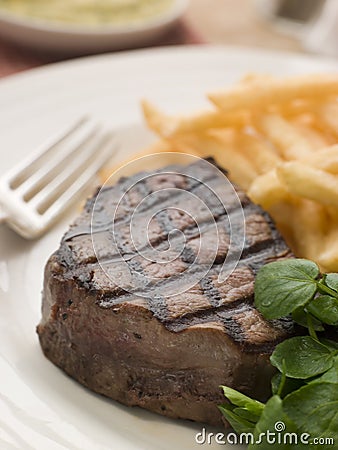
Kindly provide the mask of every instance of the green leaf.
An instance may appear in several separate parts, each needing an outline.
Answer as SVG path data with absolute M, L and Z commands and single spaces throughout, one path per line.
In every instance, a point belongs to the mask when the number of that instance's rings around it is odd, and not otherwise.
M 307 317 L 309 313 L 308 314 L 305 310 L 304 312 L 304 307 L 299 307 L 301 308 L 298 308 L 292 312 L 292 319 L 297 323 L 302 326 L 306 328 L 308 327 L 308 321 Z M 316 317 L 311 317 L 314 330 L 317 331 L 323 331 L 324 329 L 320 321 L 315 318 Z
M 238 433 L 252 432 L 264 408 L 264 404 L 245 395 L 231 388 L 225 386 L 221 386 L 225 396 L 232 404 L 223 404 L 218 407 L 222 413 L 235 431 Z
M 287 377 L 299 379 L 307 379 L 327 371 L 332 367 L 334 360 L 334 352 L 326 346 L 309 336 L 301 336 L 297 337 L 291 338 L 283 342 L 276 347 L 270 359 L 273 366 L 277 367 L 281 373 L 284 369 Z
M 260 416 L 260 415 L 261 414 L 257 415 L 254 413 L 243 407 L 236 407 L 231 411 L 237 415 L 255 424 L 259 420 Z
M 264 408 L 264 404 L 245 395 L 233 389 L 226 386 L 221 386 L 223 390 L 225 396 L 231 403 L 235 405 L 246 409 L 256 416 L 260 416 L 261 413 Z
M 279 389 L 280 384 L 282 380 L 282 374 L 280 373 L 276 373 L 271 380 L 271 386 L 273 395 L 277 395 L 277 393 Z
M 338 385 L 333 383 L 324 382 L 311 383 L 288 395 L 283 402 L 283 408 L 288 417 L 295 423 L 300 433 L 309 433 L 312 438 L 317 437 L 324 437 L 337 439 L 338 433 Z
M 274 432 L 276 431 L 275 427 L 276 423 L 283 423 L 285 427 L 285 431 L 290 433 L 298 431 L 295 426 L 286 415 L 283 409 L 283 404 L 281 398 L 276 395 L 269 399 L 255 428 L 254 436 L 255 440 L 255 443 L 249 445 L 248 449 L 253 450 L 253 449 L 268 450 L 274 448 L 289 450 L 295 449 L 293 444 L 274 444 L 267 442 L 267 437 L 266 435 L 267 431 Z
M 324 282 L 327 286 L 336 291 L 338 291 L 338 274 L 336 273 L 325 274 Z
M 238 434 L 243 433 L 253 432 L 255 425 L 255 424 L 239 416 L 235 413 L 233 411 L 233 405 L 227 404 L 223 404 L 218 406 L 219 409 L 222 413 L 231 426 Z
M 255 285 L 255 305 L 265 318 L 270 319 L 276 319 L 286 316 L 301 306 L 303 306 L 311 300 L 317 289 L 317 283 L 316 278 L 319 274 L 319 268 L 314 262 L 302 259 L 290 259 L 270 263 L 264 266 L 260 269 L 257 275 Z
M 321 295 L 312 300 L 308 303 L 306 307 L 309 312 L 318 319 L 323 322 L 329 325 L 338 326 L 338 299 L 334 297 L 327 295 Z
M 322 338 L 320 342 L 327 347 L 333 351 L 334 351 L 338 350 L 338 342 L 329 339 L 323 338 Z
M 335 357 L 333 366 L 326 372 L 321 376 L 319 378 L 315 378 L 311 383 L 322 382 L 334 383 L 337 384 L 337 390 L 338 388 L 338 357 Z
M 280 397 L 283 398 L 290 393 L 298 389 L 304 385 L 304 381 L 302 380 L 291 378 L 286 378 L 283 387 Z M 273 394 L 275 395 L 278 393 L 279 389 L 282 379 L 282 374 L 280 373 L 276 373 L 272 379 L 271 381 L 272 389 Z

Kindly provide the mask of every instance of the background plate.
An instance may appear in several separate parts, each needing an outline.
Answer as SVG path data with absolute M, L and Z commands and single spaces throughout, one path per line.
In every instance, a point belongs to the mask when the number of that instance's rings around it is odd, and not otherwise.
M 185 11 L 187 4 L 187 0 L 174 0 L 172 6 L 165 10 L 159 15 L 139 23 L 115 25 L 114 23 L 110 24 L 94 26 L 53 21 L 12 13 L 5 8 L 0 8 L 0 35 L 16 43 L 44 51 L 60 53 L 64 55 L 81 55 L 119 49 L 132 48 L 136 45 L 140 47 L 155 41 L 173 26 Z
M 270 53 L 246 49 L 202 46 L 148 50 L 86 58 L 49 66 L 0 81 L 0 162 L 0 175 L 33 149 L 44 139 L 78 115 L 88 112 L 116 129 L 121 146 L 118 157 L 122 158 L 154 139 L 142 124 L 139 106 L 140 99 L 148 98 L 171 113 L 192 111 L 206 106 L 205 93 L 233 83 L 249 71 L 286 75 L 313 72 L 338 71 L 338 62 L 308 58 L 292 54 Z M 137 408 L 128 408 L 91 393 L 69 378 L 45 359 L 40 350 L 35 329 L 40 317 L 41 290 L 44 264 L 50 253 L 57 248 L 60 238 L 74 214 L 70 214 L 47 235 L 36 242 L 26 242 L 4 226 L 0 227 L 0 372 L 1 376 L 0 401 L 0 450 L 15 449 L 54 450 L 94 450 L 98 449 L 139 450 L 195 449 L 203 447 L 195 443 L 195 434 L 202 429 L 201 425 L 166 419 Z M 215 443 L 206 448 L 220 448 Z

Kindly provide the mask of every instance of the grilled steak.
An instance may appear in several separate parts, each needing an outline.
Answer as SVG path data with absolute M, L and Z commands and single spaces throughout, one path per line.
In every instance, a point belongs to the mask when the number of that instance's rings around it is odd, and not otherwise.
M 43 351 L 51 361 L 88 388 L 127 405 L 136 405 L 163 415 L 218 425 L 222 420 L 216 405 L 223 401 L 220 385 L 225 384 L 262 400 L 269 396 L 269 381 L 273 373 L 268 358 L 275 345 L 293 333 L 293 323 L 288 320 L 265 321 L 253 305 L 253 289 L 255 273 L 265 263 L 292 255 L 268 215 L 250 201 L 240 189 L 236 189 L 240 202 L 233 201 L 232 187 L 212 164 L 201 160 L 185 167 L 171 167 L 122 179 L 112 187 L 104 188 L 88 201 L 82 213 L 62 239 L 60 247 L 50 258 L 45 268 L 42 319 L 37 329 Z M 239 262 L 225 280 L 219 279 L 221 272 L 234 262 L 226 260 L 230 244 L 230 223 L 235 246 L 243 208 L 245 220 L 245 239 Z M 169 250 L 178 254 L 174 259 L 157 261 L 147 256 L 154 252 L 160 256 Z M 130 225 L 133 220 L 138 224 L 131 240 Z M 188 206 L 194 213 L 194 217 L 185 212 Z M 150 218 L 146 231 L 144 227 L 145 217 Z M 217 249 L 209 252 L 217 241 Z

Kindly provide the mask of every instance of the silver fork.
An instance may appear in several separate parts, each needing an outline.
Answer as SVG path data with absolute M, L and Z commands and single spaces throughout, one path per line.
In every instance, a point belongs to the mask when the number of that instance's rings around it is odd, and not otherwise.
M 116 150 L 113 133 L 103 131 L 102 127 L 87 117 L 83 117 L 43 145 L 32 155 L 0 178 L 0 222 L 6 222 L 12 229 L 25 238 L 30 239 L 41 236 L 60 216 L 71 203 L 78 200 L 100 169 L 113 155 Z

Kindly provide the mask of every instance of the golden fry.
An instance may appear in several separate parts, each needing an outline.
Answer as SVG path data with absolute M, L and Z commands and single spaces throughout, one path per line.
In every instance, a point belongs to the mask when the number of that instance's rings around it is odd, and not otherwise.
M 308 124 L 303 123 L 296 120 L 291 123 L 294 125 L 295 129 L 300 135 L 302 137 L 308 141 L 306 142 L 310 142 L 313 149 L 320 150 L 323 148 L 328 147 L 332 142 L 329 136 L 321 132 L 317 129 Z
M 329 128 L 330 132 L 334 134 L 335 138 L 338 138 L 338 101 L 336 100 L 335 102 L 331 102 L 323 105 L 320 112 L 321 112 L 321 118 L 325 125 Z
M 242 127 L 249 123 L 250 119 L 250 114 L 244 112 L 240 112 L 233 114 L 224 114 L 220 111 L 215 110 L 205 111 L 187 117 L 169 116 L 160 111 L 149 102 L 144 100 L 142 103 L 143 114 L 149 127 L 163 138 L 170 138 L 170 137 L 187 133 L 203 132 L 213 128 L 222 128 L 227 126 L 236 127 Z
M 229 176 L 233 182 L 237 184 L 245 190 L 247 190 L 255 178 L 257 177 L 258 173 L 252 161 L 240 152 L 229 135 L 229 130 L 224 129 L 222 130 L 213 130 L 209 133 L 214 139 L 215 145 L 212 149 L 211 157 L 212 155 L 220 165 L 229 171 Z
M 278 149 L 282 157 L 287 160 L 301 159 L 312 153 L 316 148 L 312 141 L 306 138 L 289 122 L 280 116 L 276 115 L 264 115 L 260 121 L 260 125 L 265 135 Z
M 314 201 L 303 199 L 299 199 L 295 202 L 293 214 L 288 217 L 288 220 L 291 221 L 292 225 L 293 238 L 294 242 L 293 250 L 295 254 L 309 259 L 318 261 L 318 257 L 322 249 L 323 243 L 326 237 L 327 219 L 326 211 L 324 206 Z
M 322 170 L 307 166 L 303 163 L 294 161 L 282 164 L 277 169 L 278 176 L 281 181 L 292 194 L 305 198 L 316 201 L 322 204 L 332 206 L 338 207 L 338 176 L 333 175 Z
M 333 174 L 338 174 L 338 144 L 332 146 L 323 148 L 319 151 L 314 153 L 302 161 L 304 164 Z
M 187 134 L 185 135 L 172 137 L 170 141 L 173 147 L 179 151 L 198 155 L 201 157 L 214 157 L 217 162 L 228 171 L 232 181 L 240 185 L 243 189 L 247 189 L 258 174 L 253 166 L 231 143 L 227 130 L 211 130 L 208 134 L 204 133 Z
M 235 133 L 234 144 L 240 153 L 242 153 L 246 158 L 252 164 L 256 171 L 260 175 L 265 174 L 274 168 L 283 161 L 275 152 L 273 146 L 269 145 L 267 141 L 257 135 L 241 133 Z
M 175 117 L 171 117 L 166 115 L 160 111 L 154 106 L 149 102 L 143 100 L 142 105 L 143 114 L 149 128 L 155 132 L 162 137 L 165 138 L 171 135 L 176 130 L 179 120 Z
M 321 99 L 327 95 L 338 95 L 338 76 L 335 74 L 325 75 L 321 74 L 301 77 L 296 77 L 280 79 L 274 79 L 270 81 L 265 78 L 253 80 L 249 83 L 240 83 L 231 89 L 209 95 L 209 99 L 218 107 L 224 111 L 232 111 L 242 109 L 260 109 L 265 108 L 273 104 L 282 104 L 298 98 L 308 97 Z
M 326 222 L 327 226 L 327 230 L 326 235 L 322 241 L 321 249 L 318 254 L 316 258 L 321 267 L 323 271 L 328 272 L 338 272 L 338 209 L 330 207 L 326 209 L 328 218 Z
M 276 169 L 274 169 L 269 172 L 256 178 L 250 186 L 247 193 L 251 200 L 255 203 L 259 204 L 265 209 L 269 211 L 272 206 L 286 201 L 290 201 L 291 196 L 287 189 L 284 187 L 276 173 Z

